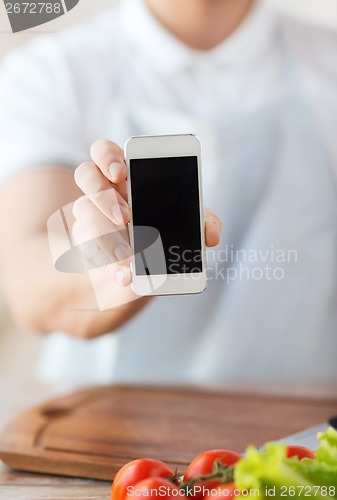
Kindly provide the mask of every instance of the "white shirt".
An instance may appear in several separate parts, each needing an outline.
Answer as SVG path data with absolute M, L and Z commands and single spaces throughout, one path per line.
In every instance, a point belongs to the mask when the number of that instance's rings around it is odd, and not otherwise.
M 110 138 L 122 145 L 131 134 L 196 133 L 201 139 L 203 148 L 204 203 L 222 218 L 224 225 L 221 244 L 216 252 L 209 251 L 209 283 L 207 291 L 200 295 L 157 298 L 142 312 L 113 334 L 87 342 L 55 332 L 45 340 L 39 371 L 40 376 L 50 381 L 99 382 L 120 381 L 155 382 L 209 382 L 269 378 L 337 378 L 337 251 L 337 198 L 336 194 L 337 148 L 334 136 L 337 123 L 337 94 L 336 35 L 277 18 L 263 3 L 259 3 L 235 33 L 213 50 L 206 52 L 192 50 L 177 40 L 156 21 L 142 0 L 124 0 L 120 8 L 112 10 L 84 25 L 41 39 L 11 54 L 4 63 L 0 75 L 0 140 L 2 181 L 25 168 L 48 165 L 67 165 L 73 168 L 88 158 L 90 145 L 96 138 Z

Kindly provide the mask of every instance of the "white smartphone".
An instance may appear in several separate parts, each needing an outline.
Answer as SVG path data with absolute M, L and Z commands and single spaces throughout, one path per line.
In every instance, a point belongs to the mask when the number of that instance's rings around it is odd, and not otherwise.
M 161 295 L 201 293 L 206 287 L 206 273 L 204 223 L 201 172 L 201 147 L 199 139 L 193 134 L 183 135 L 145 136 L 131 137 L 125 144 L 125 155 L 128 171 L 128 199 L 131 210 L 131 218 L 129 226 L 130 239 L 133 255 L 131 264 L 132 278 L 132 288 L 137 295 Z

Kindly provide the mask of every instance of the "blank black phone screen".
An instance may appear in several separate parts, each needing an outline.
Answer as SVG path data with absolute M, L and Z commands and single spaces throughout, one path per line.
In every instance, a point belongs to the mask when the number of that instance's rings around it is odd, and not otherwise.
M 144 275 L 167 274 L 181 274 L 203 272 L 202 257 L 200 216 L 200 201 L 197 156 L 185 156 L 183 157 L 148 158 L 130 159 L 130 167 L 132 206 L 134 248 L 135 254 L 135 274 L 139 276 Z

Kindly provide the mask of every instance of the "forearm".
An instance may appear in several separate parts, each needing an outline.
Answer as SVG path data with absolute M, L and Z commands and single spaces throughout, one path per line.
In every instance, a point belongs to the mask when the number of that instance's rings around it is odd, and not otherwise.
M 18 241 L 16 245 L 11 245 L 10 254 L 2 259 L 5 264 L 3 271 L 9 305 L 16 322 L 28 329 L 46 333 L 54 331 L 62 331 L 79 338 L 92 338 L 115 330 L 131 318 L 146 305 L 149 298 L 135 298 L 130 287 L 123 288 L 111 282 L 105 292 L 111 295 L 111 309 L 99 312 L 92 284 L 88 274 L 70 274 L 58 272 L 53 265 L 50 254 L 47 234 L 42 233 L 22 241 Z M 125 304 L 113 308 L 115 295 L 117 303 Z
M 113 282 L 107 283 L 105 292 L 112 298 L 116 297 L 125 306 L 113 307 L 113 302 L 109 303 L 110 310 L 99 311 L 94 291 L 88 274 L 68 274 L 57 271 L 53 264 L 46 230 L 48 218 L 56 211 L 77 199 L 82 194 L 75 184 L 72 170 L 59 167 L 49 167 L 27 171 L 8 182 L 0 191 L 0 262 L 8 303 L 16 322 L 28 329 L 42 332 L 63 331 L 80 338 L 91 338 L 114 330 L 135 315 L 146 303 L 148 299 L 129 300 L 132 293 L 130 287 L 120 287 Z

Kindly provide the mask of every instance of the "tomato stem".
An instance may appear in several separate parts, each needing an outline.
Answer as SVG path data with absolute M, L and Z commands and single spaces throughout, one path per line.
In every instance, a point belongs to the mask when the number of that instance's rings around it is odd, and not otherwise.
M 212 480 L 216 480 L 224 484 L 228 483 L 233 482 L 234 470 L 234 466 L 229 467 L 225 464 L 223 464 L 219 461 L 214 461 L 212 473 L 206 475 L 193 478 L 187 481 L 183 481 L 180 474 L 176 471 L 174 476 L 169 477 L 168 479 L 178 484 L 180 488 L 186 493 L 192 490 L 197 484 L 202 483 L 206 481 Z

